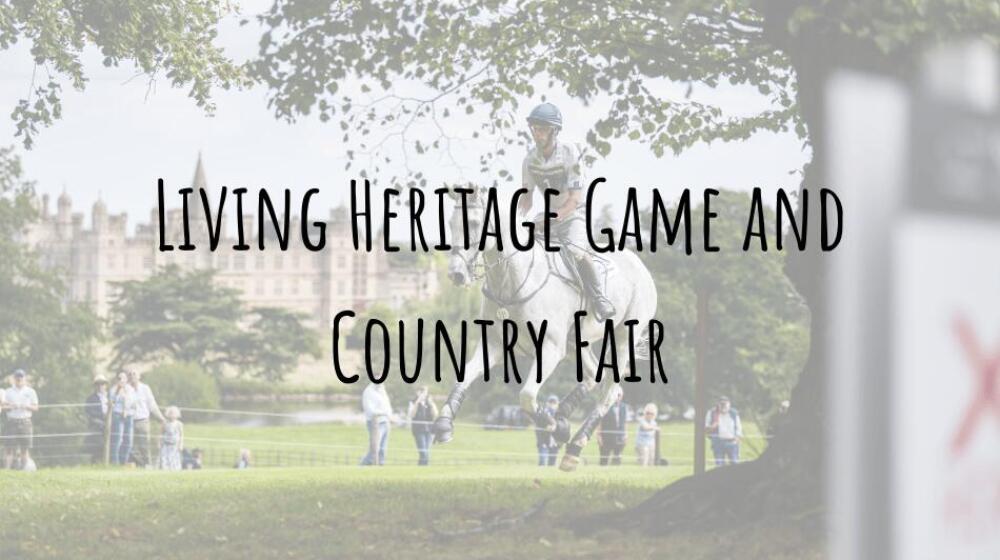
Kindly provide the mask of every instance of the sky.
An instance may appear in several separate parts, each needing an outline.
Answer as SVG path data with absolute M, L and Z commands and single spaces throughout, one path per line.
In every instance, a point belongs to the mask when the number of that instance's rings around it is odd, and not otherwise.
M 278 121 L 267 107 L 267 92 L 262 88 L 239 91 L 216 91 L 217 112 L 210 117 L 180 90 L 171 88 L 162 77 L 151 89 L 147 79 L 130 68 L 104 68 L 96 52 L 87 52 L 84 61 L 90 82 L 82 93 L 66 87 L 63 97 L 63 118 L 39 133 L 34 149 L 25 150 L 14 136 L 14 121 L 0 117 L 0 145 L 18 145 L 26 177 L 37 182 L 37 190 L 54 198 L 65 189 L 70 194 L 75 210 L 89 214 L 92 204 L 101 197 L 111 213 L 128 212 L 130 228 L 147 221 L 156 201 L 156 179 L 162 177 L 170 189 L 190 185 L 198 153 L 202 154 L 209 186 L 285 188 L 319 188 L 318 206 L 333 206 L 346 200 L 349 181 L 356 175 L 344 171 L 345 150 L 338 125 L 307 117 L 291 124 Z M 608 186 L 600 191 L 596 201 L 621 210 L 625 201 L 619 193 L 629 186 L 637 187 L 644 202 L 654 187 L 669 195 L 687 188 L 725 187 L 744 191 L 759 186 L 767 192 L 798 187 L 798 171 L 808 159 L 808 151 L 793 133 L 760 133 L 746 141 L 696 146 L 679 156 L 668 155 L 658 159 L 644 146 L 623 141 L 613 143 L 612 155 L 596 164 L 589 174 L 608 177 Z M 34 68 L 25 43 L 0 53 L 0 115 L 7 115 L 28 92 Z M 547 91 L 548 98 L 561 106 L 566 124 L 559 138 L 583 143 L 586 130 L 604 111 L 602 98 L 586 107 L 558 91 Z M 715 90 L 695 86 L 694 98 L 719 104 L 729 113 L 747 113 L 763 106 L 763 99 L 752 90 L 729 87 Z M 232 17 L 223 26 L 219 43 L 238 61 L 254 55 L 260 31 L 252 25 L 240 27 Z M 421 167 L 432 186 L 456 177 L 459 171 L 432 160 Z M 476 143 L 459 140 L 454 151 L 459 160 L 477 168 Z M 667 96 L 681 95 L 686 87 L 662 82 L 653 86 Z M 264 9 L 269 3 L 256 1 L 242 8 L 245 17 Z M 508 168 L 520 170 L 521 152 L 508 154 Z M 526 114 L 537 100 L 523 99 L 520 107 Z M 453 126 L 459 138 L 465 123 L 457 120 Z M 399 93 L 408 93 L 405 83 Z M 352 84 L 341 84 L 342 91 Z

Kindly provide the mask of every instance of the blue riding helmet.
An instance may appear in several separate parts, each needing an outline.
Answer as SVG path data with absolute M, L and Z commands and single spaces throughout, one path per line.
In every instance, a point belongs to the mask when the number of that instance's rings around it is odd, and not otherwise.
M 527 118 L 528 124 L 535 123 L 544 124 L 556 127 L 557 129 L 561 129 L 563 121 L 560 110 L 553 103 L 542 103 L 533 109 Z

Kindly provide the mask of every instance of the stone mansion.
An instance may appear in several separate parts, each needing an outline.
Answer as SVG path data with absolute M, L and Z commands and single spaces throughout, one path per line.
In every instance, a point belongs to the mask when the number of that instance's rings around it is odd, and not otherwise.
M 205 249 L 207 241 L 196 243 L 200 249 L 188 252 L 159 252 L 158 247 L 158 212 L 153 208 L 148 223 L 138 224 L 130 236 L 127 227 L 128 214 L 109 214 L 103 201 L 99 200 L 92 206 L 90 228 L 85 227 L 83 213 L 73 211 L 71 197 L 64 192 L 58 197 L 55 212 L 51 212 L 47 194 L 37 201 L 39 218 L 26 233 L 26 240 L 38 250 L 44 266 L 62 269 L 66 274 L 69 300 L 89 303 L 99 316 L 105 316 L 115 296 L 115 282 L 145 279 L 163 266 L 174 264 L 187 269 L 215 269 L 217 283 L 239 290 L 248 307 L 280 307 L 301 312 L 307 316 L 307 323 L 317 328 L 326 328 L 336 312 L 342 309 L 361 311 L 376 301 L 396 308 L 406 301 L 431 297 L 438 291 L 437 273 L 433 267 L 414 258 L 414 254 L 354 251 L 346 209 L 332 209 L 327 222 L 327 245 L 321 252 L 311 252 L 299 244 L 290 244 L 287 251 L 273 250 L 259 251 L 256 247 L 256 216 L 244 215 L 244 225 L 251 251 L 232 251 L 233 240 L 223 240 L 215 252 Z M 181 222 L 179 209 L 167 210 L 165 226 L 171 238 L 178 239 Z M 199 155 L 192 186 L 207 188 L 204 169 Z M 208 239 L 205 224 L 191 222 L 192 235 Z M 293 217 L 291 227 L 294 232 L 299 226 L 297 217 Z

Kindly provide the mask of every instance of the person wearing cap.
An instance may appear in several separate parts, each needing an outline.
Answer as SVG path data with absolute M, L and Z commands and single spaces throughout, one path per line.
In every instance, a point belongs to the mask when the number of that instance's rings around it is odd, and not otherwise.
M 165 418 L 160 410 L 150 387 L 141 381 L 141 373 L 133 370 L 128 372 L 128 381 L 134 392 L 136 399 L 135 414 L 133 418 L 134 442 L 132 453 L 137 467 L 144 468 L 152 468 L 152 460 L 150 430 L 150 417 L 155 416 L 161 424 L 165 422 Z
M 9 469 L 13 466 L 16 457 L 18 468 L 31 464 L 30 452 L 33 442 L 32 413 L 38 411 L 38 396 L 34 389 L 27 386 L 26 372 L 19 368 L 13 372 L 11 386 L 3 394 L 1 407 L 6 413 L 7 420 L 4 433 L 5 441 L 4 467 Z
M 535 428 L 536 434 L 536 442 L 538 453 L 538 466 L 555 466 L 560 446 L 553 436 L 553 430 L 538 426 Z M 550 395 L 539 413 L 553 419 L 558 408 L 559 400 L 556 395 Z
M 735 464 L 739 462 L 739 442 L 743 435 L 741 422 L 737 411 L 732 408 L 728 397 L 723 396 L 718 399 L 717 405 L 708 412 L 705 422 L 707 434 L 710 439 L 716 467 L 728 464 Z
M 582 185 L 580 165 L 581 154 L 573 144 L 557 139 L 564 122 L 560 111 L 553 103 L 542 103 L 534 108 L 527 118 L 534 146 L 525 157 L 522 164 L 522 185 L 529 193 L 521 197 L 518 204 L 518 211 L 525 216 L 532 208 L 532 191 L 536 189 L 543 195 L 546 189 L 554 189 L 560 192 L 550 200 L 556 215 L 552 233 L 561 239 L 561 244 L 572 256 L 594 314 L 599 321 L 614 317 L 616 310 L 606 294 L 605 272 L 596 261 L 591 251 L 585 224 L 585 206 L 582 202 Z
M 85 447 L 87 452 L 91 457 L 92 463 L 103 462 L 104 453 L 103 452 L 108 410 L 108 380 L 102 375 L 98 374 L 93 381 L 93 392 L 86 398 L 85 411 L 88 435 L 85 440 Z

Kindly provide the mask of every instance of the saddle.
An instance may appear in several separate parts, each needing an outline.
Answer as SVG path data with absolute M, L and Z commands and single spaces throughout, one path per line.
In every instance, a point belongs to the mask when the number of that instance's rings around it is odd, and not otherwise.
M 564 249 L 557 252 L 544 252 L 551 275 L 566 283 L 577 291 L 581 299 L 580 308 L 590 310 L 590 300 L 586 296 L 584 285 L 571 252 Z M 616 268 L 612 260 L 589 251 L 590 256 L 602 271 L 601 275 L 606 286 L 611 279 Z M 558 233 L 553 233 L 553 239 L 557 241 L 564 247 L 562 235 Z

